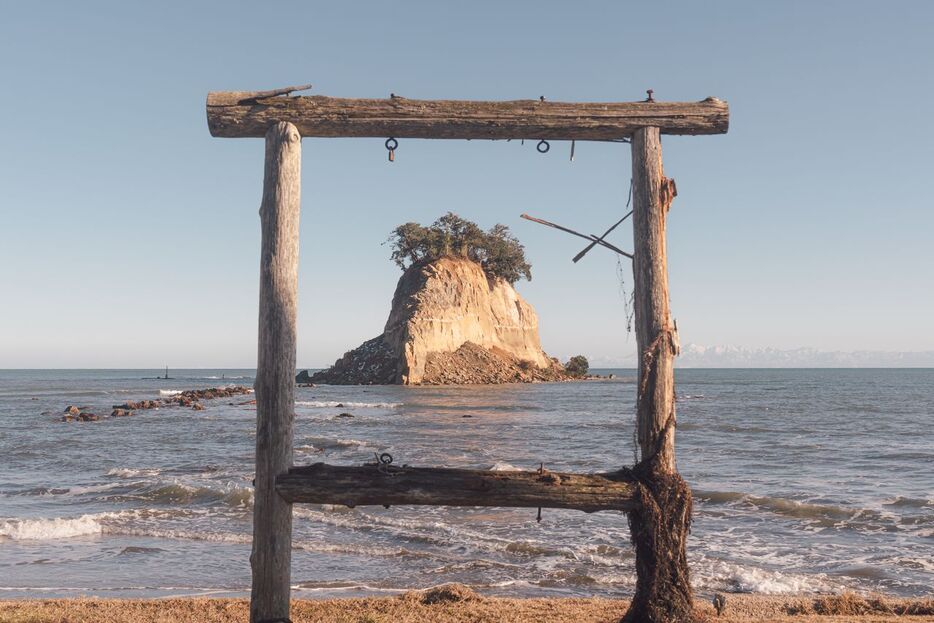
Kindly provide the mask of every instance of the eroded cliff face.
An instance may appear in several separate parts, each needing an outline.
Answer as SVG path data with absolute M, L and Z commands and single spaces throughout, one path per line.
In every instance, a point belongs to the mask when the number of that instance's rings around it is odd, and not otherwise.
M 509 283 L 500 279 L 490 280 L 478 264 L 466 259 L 445 258 L 427 264 L 410 267 L 399 280 L 384 333 L 347 353 L 329 369 L 311 376 L 314 382 L 342 384 L 375 383 L 417 384 L 514 382 L 557 379 L 563 377 L 563 368 L 542 351 L 538 331 L 538 318 L 533 308 L 523 300 Z

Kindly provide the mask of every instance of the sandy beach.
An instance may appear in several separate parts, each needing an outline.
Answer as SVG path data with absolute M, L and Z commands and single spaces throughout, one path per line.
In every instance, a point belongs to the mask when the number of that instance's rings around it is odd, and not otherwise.
M 291 618 L 294 623 L 470 623 L 493 622 L 606 623 L 618 621 L 628 607 L 628 601 L 595 598 L 515 599 L 482 597 L 459 585 L 408 593 L 393 597 L 321 600 L 293 600 Z M 248 621 L 249 609 L 247 599 L 174 598 L 155 600 L 80 599 L 0 601 L 0 623 L 87 623 L 105 621 L 112 623 L 177 623 L 181 621 L 196 621 L 206 623 L 230 623 Z M 934 598 L 908 599 L 867 598 L 846 594 L 838 596 L 793 596 L 728 595 L 726 609 L 719 618 L 708 600 L 696 600 L 698 620 L 733 622 L 786 621 L 790 622 L 893 621 L 934 621 Z

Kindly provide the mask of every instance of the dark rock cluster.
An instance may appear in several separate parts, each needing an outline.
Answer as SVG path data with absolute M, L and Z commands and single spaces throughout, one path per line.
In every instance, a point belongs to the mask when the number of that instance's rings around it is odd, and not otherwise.
M 304 370 L 297 378 L 297 382 L 318 383 L 336 385 L 375 384 L 392 384 L 396 382 L 399 361 L 390 346 L 381 335 L 365 342 L 360 346 L 348 352 L 330 368 L 310 375 Z
M 432 385 L 463 384 L 484 384 L 521 383 L 563 380 L 567 378 L 562 365 L 555 359 L 551 367 L 541 368 L 531 362 L 523 361 L 503 350 L 496 348 L 484 348 L 471 342 L 466 342 L 454 352 L 437 352 L 429 354 L 425 367 L 425 374 L 421 384 Z
M 146 399 L 138 401 L 128 401 L 119 405 L 113 405 L 110 417 L 123 417 L 132 416 L 134 411 L 153 409 L 162 407 L 175 406 L 190 407 L 194 410 L 205 410 L 204 405 L 199 401 L 223 398 L 252 393 L 253 389 L 243 386 L 232 386 L 220 388 L 211 388 L 199 390 L 187 390 L 168 397 L 157 399 Z M 89 411 L 90 407 L 79 407 L 71 405 L 65 408 L 62 418 L 62 422 L 79 421 L 99 421 L 100 416 Z

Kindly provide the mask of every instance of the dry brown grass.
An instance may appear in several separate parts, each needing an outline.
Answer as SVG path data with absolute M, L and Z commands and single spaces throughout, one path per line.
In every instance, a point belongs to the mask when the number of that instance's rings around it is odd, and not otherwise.
M 837 595 L 818 596 L 810 600 L 803 600 L 798 603 L 792 604 L 788 609 L 788 614 L 813 614 L 825 616 L 859 616 L 872 615 L 911 616 L 929 616 L 934 617 L 934 598 L 910 600 L 895 600 L 879 596 L 871 597 L 865 597 L 850 592 Z
M 396 597 L 320 600 L 294 600 L 291 619 L 297 623 L 607 623 L 618 621 L 628 606 L 628 601 L 603 599 L 508 599 L 483 597 L 462 586 L 447 585 Z M 248 621 L 248 602 L 243 599 L 187 598 L 152 600 L 83 599 L 0 601 L 0 623 L 242 623 Z M 769 622 L 803 623 L 808 622 L 835 623 L 857 620 L 861 623 L 934 621 L 934 599 L 909 600 L 859 597 L 851 594 L 805 598 L 728 595 L 724 616 L 717 618 L 709 601 L 697 599 L 698 620 L 714 623 Z

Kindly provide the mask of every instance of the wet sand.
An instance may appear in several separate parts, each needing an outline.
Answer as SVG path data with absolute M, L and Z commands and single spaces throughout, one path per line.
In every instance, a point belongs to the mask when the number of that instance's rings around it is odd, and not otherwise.
M 538 622 L 573 623 L 606 623 L 618 621 L 629 605 L 625 600 L 563 598 L 559 599 L 513 599 L 480 597 L 467 590 L 442 588 L 423 592 L 413 592 L 394 597 L 320 600 L 294 600 L 291 615 L 293 623 L 471 623 L 490 622 L 515 623 Z M 0 623 L 13 623 L 174 623 L 188 621 L 210 623 L 246 622 L 249 616 L 248 601 L 243 599 L 178 598 L 138 600 L 77 599 L 0 601 Z M 698 620 L 733 622 L 843 622 L 934 621 L 934 598 L 910 599 L 869 599 L 850 595 L 827 597 L 728 595 L 726 609 L 719 618 L 708 601 L 697 599 Z

